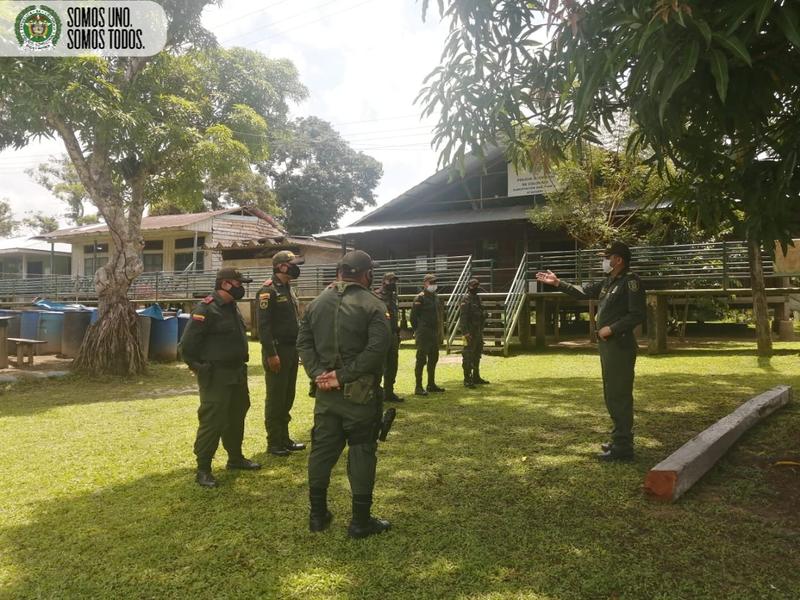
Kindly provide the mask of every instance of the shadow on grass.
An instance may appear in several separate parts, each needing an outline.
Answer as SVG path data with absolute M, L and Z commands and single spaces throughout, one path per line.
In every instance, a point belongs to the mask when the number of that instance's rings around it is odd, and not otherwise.
M 330 495 L 336 519 L 330 532 L 313 536 L 306 531 L 305 456 L 268 464 L 258 473 L 220 474 L 222 488 L 203 491 L 193 484 L 191 469 L 149 474 L 90 493 L 42 501 L 26 520 L 0 531 L 14 575 L 3 589 L 11 597 L 90 597 L 441 598 L 485 594 L 561 598 L 616 597 L 754 597 L 767 588 L 788 594 L 798 580 L 787 556 L 793 541 L 764 535 L 765 524 L 751 520 L 737 504 L 742 490 L 733 490 L 709 505 L 691 501 L 679 506 L 650 505 L 638 489 L 648 466 L 731 409 L 738 400 L 775 384 L 768 375 L 708 377 L 701 382 L 691 373 L 638 377 L 637 430 L 644 445 L 634 465 L 602 465 L 589 459 L 608 426 L 598 377 L 519 377 L 475 390 L 451 389 L 445 395 L 414 399 L 403 406 L 388 444 L 381 445 L 375 513 L 394 520 L 395 530 L 377 538 L 356 542 L 346 540 L 343 529 L 349 517 L 349 497 L 343 465 L 338 465 Z M 698 394 L 699 382 L 714 393 Z

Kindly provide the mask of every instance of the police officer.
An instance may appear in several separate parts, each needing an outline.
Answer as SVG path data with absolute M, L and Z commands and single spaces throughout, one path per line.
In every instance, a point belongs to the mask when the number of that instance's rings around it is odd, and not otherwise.
M 637 350 L 634 328 L 646 319 L 645 291 L 639 276 L 630 271 L 631 252 L 626 244 L 617 241 L 610 244 L 603 254 L 603 271 L 608 275 L 603 281 L 578 287 L 562 281 L 550 271 L 537 273 L 537 280 L 556 287 L 574 297 L 585 299 L 599 299 L 596 321 L 605 402 L 613 424 L 611 443 L 600 444 L 603 450 L 597 457 L 603 461 L 632 460 L 634 456 L 633 443 L 633 390 L 634 372 Z
M 414 395 L 427 396 L 429 392 L 438 393 L 445 392 L 444 388 L 439 387 L 435 382 L 435 374 L 439 348 L 442 324 L 442 312 L 436 292 L 438 288 L 436 276 L 428 273 L 423 280 L 423 290 L 414 299 L 411 312 L 411 325 L 414 332 L 417 348 L 415 370 L 416 387 Z M 426 388 L 422 388 L 422 376 L 426 363 L 428 379 Z
M 242 284 L 253 281 L 232 268 L 223 268 L 216 273 L 215 292 L 203 299 L 193 311 L 180 342 L 181 357 L 198 378 L 200 401 L 198 412 L 199 424 L 194 449 L 197 460 L 196 482 L 202 487 L 214 488 L 218 483 L 212 474 L 211 465 L 220 440 L 228 454 L 227 469 L 260 470 L 259 464 L 245 458 L 242 453 L 245 417 L 250 405 L 247 381 L 247 363 L 249 356 L 245 324 L 236 304 L 244 295 L 245 290 Z
M 314 423 L 308 468 L 310 508 L 309 528 L 313 533 L 327 529 L 333 517 L 327 507 L 327 493 L 331 472 L 344 448 L 348 444 L 348 474 L 352 495 L 352 518 L 347 534 L 353 538 L 362 538 L 389 530 L 389 522 L 371 516 L 372 494 L 375 480 L 377 441 L 382 408 L 377 388 L 391 340 L 391 333 L 385 306 L 370 290 L 372 279 L 372 260 L 366 252 L 356 250 L 346 253 L 339 264 L 337 281 L 318 296 L 308 307 L 301 320 L 298 341 L 298 349 L 308 376 L 316 382 Z
M 296 347 L 299 303 L 290 282 L 300 276 L 300 266 L 305 261 L 290 251 L 280 251 L 273 256 L 273 278 L 267 280 L 257 294 L 259 333 L 266 384 L 265 421 L 267 440 L 267 453 L 285 458 L 291 452 L 305 449 L 305 445 L 290 439 L 288 427 L 291 417 L 290 412 L 294 403 L 298 368 L 298 355 Z
M 393 402 L 401 402 L 405 400 L 394 393 L 394 387 L 398 368 L 399 350 L 400 342 L 399 313 L 397 295 L 397 284 L 398 278 L 394 272 L 389 272 L 384 275 L 381 287 L 375 289 L 375 295 L 384 302 L 389 316 L 389 323 L 392 335 L 391 344 L 388 352 L 383 375 L 383 400 Z
M 483 335 L 484 313 L 479 295 L 481 289 L 479 279 L 473 278 L 468 281 L 468 293 L 461 303 L 460 312 L 459 327 L 465 339 L 465 343 L 462 353 L 462 366 L 464 374 L 464 387 L 474 388 L 476 384 L 489 384 L 487 380 L 482 379 L 480 375 L 480 362 L 483 349 Z

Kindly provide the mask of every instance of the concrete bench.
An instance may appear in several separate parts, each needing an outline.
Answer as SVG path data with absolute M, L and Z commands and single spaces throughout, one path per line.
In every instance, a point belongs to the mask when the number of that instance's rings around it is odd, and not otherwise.
M 31 367 L 34 363 L 35 345 L 48 343 L 46 341 L 21 338 L 8 338 L 8 341 L 16 342 L 17 348 L 17 368 L 23 368 L 23 360 L 26 355 L 28 359 L 27 364 Z

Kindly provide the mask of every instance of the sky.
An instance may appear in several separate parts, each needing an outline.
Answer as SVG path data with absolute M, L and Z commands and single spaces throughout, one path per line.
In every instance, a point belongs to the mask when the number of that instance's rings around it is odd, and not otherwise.
M 354 148 L 373 156 L 383 164 L 384 176 L 376 191 L 378 205 L 387 202 L 435 172 L 438 155 L 429 147 L 434 119 L 420 120 L 421 106 L 413 104 L 425 76 L 438 65 L 448 26 L 431 13 L 426 23 L 422 22 L 420 1 L 414 0 L 266 0 L 262 3 L 249 0 L 224 0 L 221 7 L 208 7 L 203 16 L 204 25 L 214 33 L 223 46 L 245 46 L 262 52 L 271 58 L 288 58 L 297 66 L 302 83 L 310 90 L 308 99 L 292 108 L 293 117 L 315 115 L 330 122 Z M 65 150 L 58 140 L 37 140 L 20 150 L 0 151 L 0 198 L 7 198 L 16 217 L 21 218 L 31 210 L 61 217 L 66 207 L 42 187 L 32 181 L 25 171 Z M 339 224 L 347 225 L 359 216 L 350 213 Z

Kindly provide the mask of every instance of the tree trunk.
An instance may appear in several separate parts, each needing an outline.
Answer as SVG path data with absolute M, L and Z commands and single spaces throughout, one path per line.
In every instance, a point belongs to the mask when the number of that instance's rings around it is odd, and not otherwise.
M 751 238 L 748 242 L 748 252 L 753 300 L 753 312 L 756 326 L 757 344 L 757 352 L 759 356 L 772 356 L 772 342 L 769 322 L 767 298 L 765 288 L 760 242 Z
M 103 214 L 111 233 L 110 255 L 108 264 L 100 268 L 95 275 L 95 285 L 98 295 L 98 321 L 90 327 L 73 365 L 73 369 L 88 375 L 107 375 L 128 376 L 144 373 L 148 359 L 143 354 L 139 343 L 137 315 L 126 295 L 132 282 L 143 270 L 140 254 L 142 242 L 135 219 L 126 219 L 123 209 L 113 209 Z

